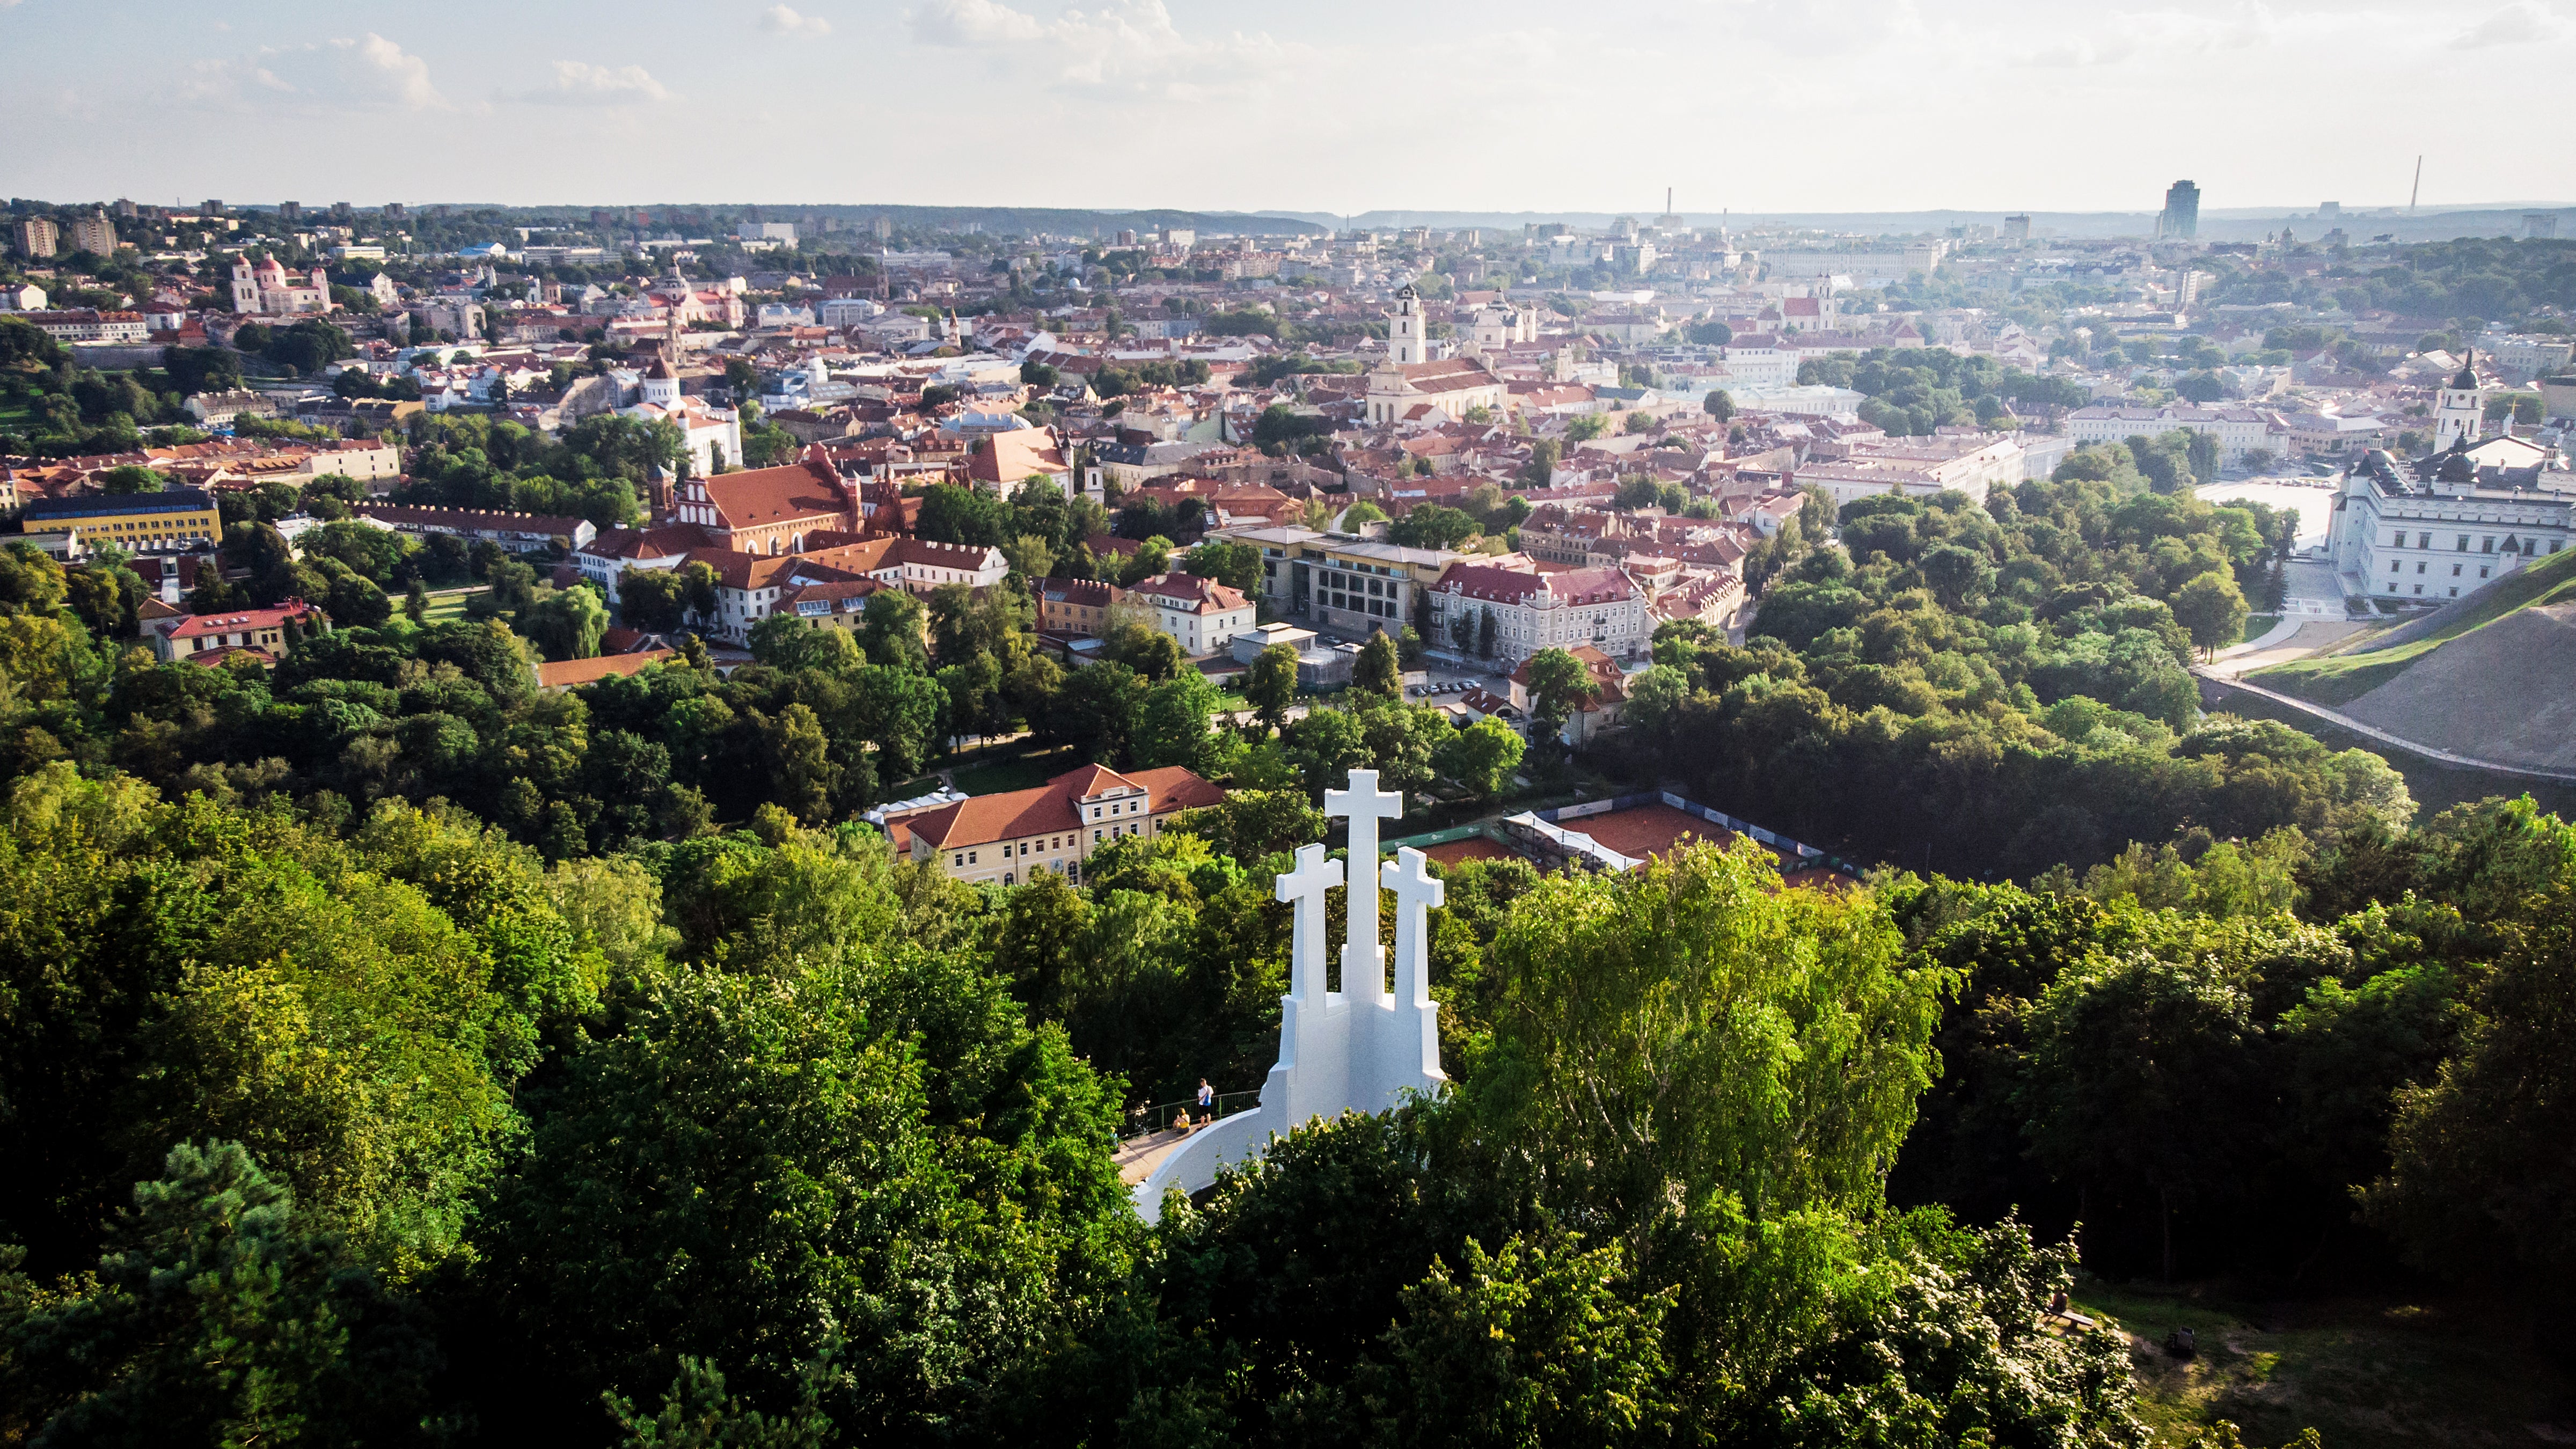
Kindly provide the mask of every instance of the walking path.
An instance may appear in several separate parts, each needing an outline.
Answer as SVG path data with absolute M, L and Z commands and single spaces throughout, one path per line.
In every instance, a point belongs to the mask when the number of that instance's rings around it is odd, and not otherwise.
M 2256 670 L 2307 656 L 2360 630 L 2364 625 L 2343 620 L 2286 617 L 2260 638 L 2218 652 L 2212 661 L 2199 670 L 2217 678 L 2231 679 Z
M 1189 1130 L 1168 1128 L 1162 1131 L 1120 1143 L 1113 1153 L 1113 1163 L 1117 1166 L 1123 1184 L 1131 1188 L 1147 1179 L 1158 1165 L 1192 1135 Z

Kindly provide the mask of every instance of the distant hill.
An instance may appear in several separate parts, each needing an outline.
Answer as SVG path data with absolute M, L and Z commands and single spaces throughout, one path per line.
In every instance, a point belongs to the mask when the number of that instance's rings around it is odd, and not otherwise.
M 2357 209 L 2331 219 L 2285 207 L 2202 209 L 2198 236 L 2205 241 L 2250 241 L 2287 228 L 2310 241 L 2339 226 L 2358 241 L 2389 234 L 2400 242 L 2422 242 L 2472 237 L 2521 236 L 2526 213 L 2554 213 L 2561 234 L 2576 235 L 2576 208 L 2558 204 L 2495 203 L 2405 216 L 2395 208 Z M 1714 228 L 1723 222 L 1736 230 L 1788 227 L 1864 236 L 1941 235 L 1950 227 L 2000 224 L 2003 211 L 1945 209 L 1907 212 L 1799 213 L 1683 211 L 1679 218 L 1689 227 Z M 1347 216 L 1318 212 L 1277 213 L 1332 228 L 1477 227 L 1517 231 L 1528 223 L 1560 223 L 1580 229 L 1599 230 L 1622 214 L 1644 224 L 1660 209 L 1650 205 L 1621 214 L 1588 211 L 1536 212 L 1379 209 Z M 2154 233 L 2157 212 L 2059 212 L 2029 211 L 2035 236 L 2075 239 L 2146 237 Z
M 2576 770 L 2576 628 L 2576 553 L 2563 553 L 2532 566 L 2473 596 L 2344 653 L 2287 663 L 2249 676 L 2252 682 L 2326 706 L 2409 741 L 2479 759 L 2540 769 Z

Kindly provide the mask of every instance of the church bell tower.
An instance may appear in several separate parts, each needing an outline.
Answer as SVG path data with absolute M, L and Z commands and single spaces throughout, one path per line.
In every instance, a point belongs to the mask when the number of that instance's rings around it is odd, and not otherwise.
M 2474 445 L 2483 427 L 2481 396 L 2474 370 L 2473 350 L 2449 385 L 2440 393 L 2434 419 L 2433 448 L 2435 452 L 2445 451 L 2464 440 Z
M 1389 317 L 1389 360 L 1399 366 L 1429 361 L 1425 322 L 1415 288 L 1409 284 L 1397 291 L 1397 308 Z

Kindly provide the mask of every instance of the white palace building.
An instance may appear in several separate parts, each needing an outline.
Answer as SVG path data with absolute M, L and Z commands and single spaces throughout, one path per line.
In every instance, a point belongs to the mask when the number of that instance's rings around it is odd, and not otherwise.
M 2556 451 L 2538 442 L 2505 434 L 2483 437 L 2480 389 L 2472 369 L 2465 366 L 2438 398 L 2434 453 L 2403 465 L 2383 450 L 2369 450 L 2347 468 L 2329 532 L 2330 554 L 2347 594 L 2395 602 L 2440 604 L 2472 594 L 2524 566 L 2576 546 L 2576 477 Z

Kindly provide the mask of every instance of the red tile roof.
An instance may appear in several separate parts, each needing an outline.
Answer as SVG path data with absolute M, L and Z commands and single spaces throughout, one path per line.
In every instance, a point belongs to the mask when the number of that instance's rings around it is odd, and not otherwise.
M 1148 815 L 1215 804 L 1224 799 L 1224 791 L 1183 767 L 1169 767 L 1120 773 L 1095 764 L 1068 772 L 1035 789 L 976 797 L 910 819 L 914 833 L 936 849 L 960 848 L 1086 828 L 1083 803 L 1115 791 L 1144 790 Z
M 702 481 L 723 528 L 738 529 L 801 519 L 845 518 L 852 530 L 856 528 L 856 504 L 834 468 L 818 457 L 791 465 L 714 475 Z
M 188 616 L 168 631 L 169 637 L 176 639 L 218 636 L 231 633 L 280 628 L 291 618 L 300 624 L 309 623 L 319 615 L 319 610 L 307 603 L 291 600 L 287 604 L 273 608 Z
M 1176 611 L 1205 614 L 1246 608 L 1250 605 L 1242 593 L 1211 580 L 1180 572 L 1167 572 L 1141 581 L 1127 589 L 1129 594 L 1143 597 Z

